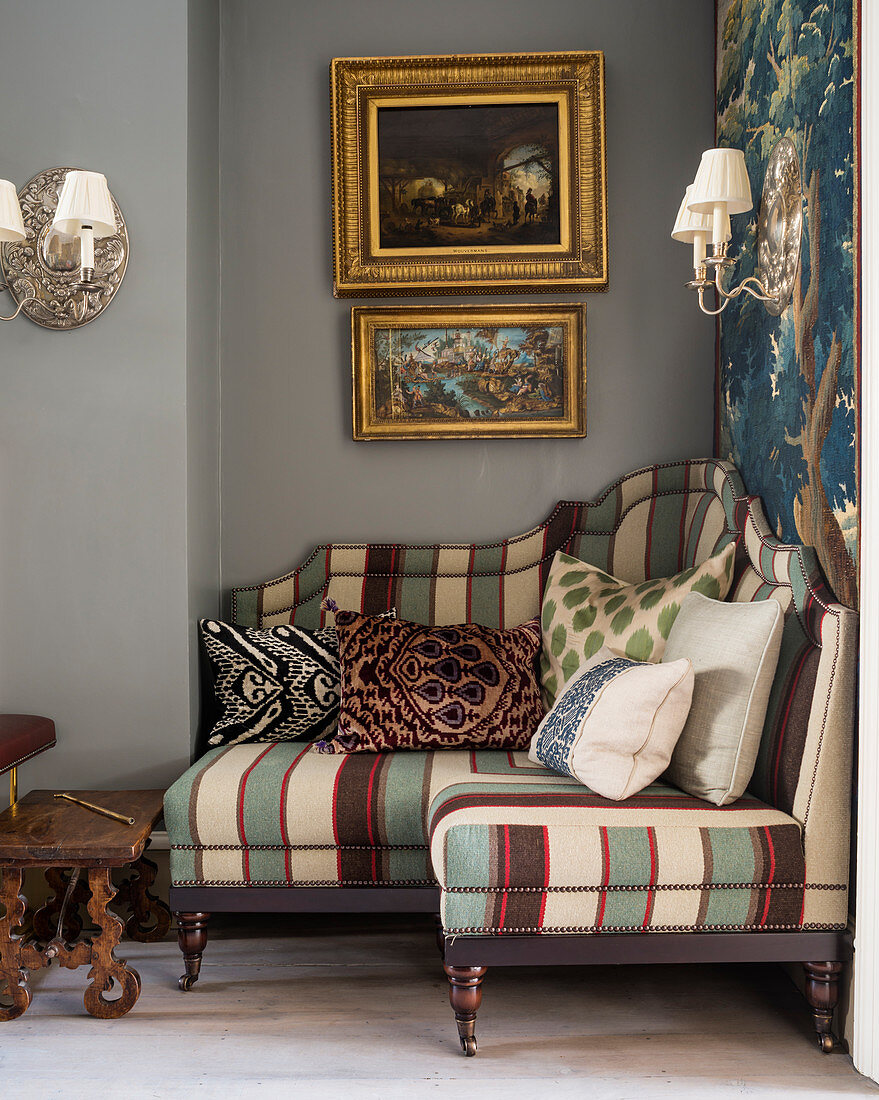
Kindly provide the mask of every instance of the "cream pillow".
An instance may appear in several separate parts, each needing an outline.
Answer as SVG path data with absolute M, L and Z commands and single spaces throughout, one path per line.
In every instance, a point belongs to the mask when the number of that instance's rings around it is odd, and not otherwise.
M 683 597 L 692 590 L 722 600 L 727 594 L 731 584 L 735 555 L 735 542 L 730 542 L 726 547 L 699 565 L 667 578 L 656 578 L 635 584 L 628 584 L 583 561 L 560 552 L 554 556 L 544 591 L 541 623 L 542 631 L 541 677 L 545 706 L 549 709 L 566 683 L 584 667 L 586 661 L 603 645 L 636 661 L 659 661 Z
M 666 768 L 686 720 L 692 696 L 694 679 L 691 662 L 686 659 L 660 664 L 640 663 L 614 654 L 604 646 L 585 663 L 581 672 L 566 687 L 531 739 L 529 759 L 576 778 L 602 797 L 617 801 L 629 798 L 657 779 Z
M 717 805 L 725 805 L 738 799 L 745 791 L 755 768 L 765 716 L 780 651 L 783 628 L 783 613 L 778 603 L 772 599 L 751 603 L 723 603 L 693 592 L 682 601 L 681 609 L 670 632 L 662 660 L 674 663 L 685 657 L 693 662 L 695 685 L 691 710 L 666 776 L 680 789 Z

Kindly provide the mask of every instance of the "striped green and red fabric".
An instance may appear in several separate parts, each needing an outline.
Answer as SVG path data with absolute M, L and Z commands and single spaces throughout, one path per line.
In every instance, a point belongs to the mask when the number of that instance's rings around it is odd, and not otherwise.
M 772 534 L 758 500 L 748 497 L 734 466 L 712 458 L 647 467 L 619 480 L 594 501 L 560 503 L 542 525 L 497 543 L 432 545 L 334 544 L 318 547 L 302 566 L 281 578 L 233 592 L 233 616 L 239 624 L 266 627 L 288 622 L 307 628 L 333 624 L 320 602 L 329 595 L 339 607 L 374 613 L 396 607 L 400 618 L 440 625 L 469 622 L 505 628 L 527 621 L 539 611 L 544 583 L 553 555 L 559 548 L 631 583 L 672 575 L 700 562 L 731 541 L 738 544 L 732 601 L 777 600 L 786 612 L 783 641 L 751 792 L 766 812 L 782 816 L 744 828 L 784 827 L 787 839 L 796 827 L 805 859 L 803 921 L 807 926 L 837 926 L 844 919 L 848 873 L 856 615 L 833 601 L 811 550 L 780 543 Z M 305 745 L 242 746 L 205 755 L 167 794 L 174 881 L 193 884 L 402 883 L 433 881 L 425 829 L 427 807 L 446 786 L 474 781 L 459 752 L 392 754 L 376 759 L 321 758 Z M 679 913 L 681 926 L 696 927 L 702 908 L 694 900 L 705 887 L 704 844 L 690 878 L 656 892 L 651 928 L 668 923 L 668 897 L 689 898 Z M 552 921 L 594 927 L 599 913 L 559 916 L 555 892 L 546 907 Z M 731 812 L 706 828 L 727 830 L 744 821 L 739 803 L 720 811 L 700 807 L 701 813 Z M 661 867 L 668 868 L 673 842 L 655 833 Z M 497 820 L 470 822 L 493 829 L 516 825 L 499 807 Z M 748 889 L 745 856 L 739 883 L 715 884 L 723 890 Z M 595 837 L 609 820 L 582 826 Z M 741 917 L 737 928 L 759 924 L 752 914 Z M 549 822 L 525 821 L 532 828 L 549 828 Z M 638 827 L 660 827 L 643 817 Z M 692 822 L 696 811 L 677 810 Z
M 477 781 L 448 788 L 434 800 L 430 824 L 432 865 L 442 888 L 441 916 L 448 935 L 555 934 L 643 931 L 764 931 L 846 927 L 846 882 L 818 885 L 808 882 L 800 826 L 792 818 L 748 795 L 727 807 L 717 807 L 660 783 L 621 803 L 606 801 L 582 786 L 555 789 L 506 787 Z
M 171 844 L 171 872 L 173 885 L 277 886 L 414 885 L 435 883 L 428 852 L 427 817 L 433 798 L 448 786 L 473 779 L 508 784 L 573 785 L 577 783 L 531 763 L 524 752 L 512 753 L 498 750 L 379 753 L 326 755 L 312 745 L 282 743 L 238 745 L 209 751 L 165 793 L 165 820 Z

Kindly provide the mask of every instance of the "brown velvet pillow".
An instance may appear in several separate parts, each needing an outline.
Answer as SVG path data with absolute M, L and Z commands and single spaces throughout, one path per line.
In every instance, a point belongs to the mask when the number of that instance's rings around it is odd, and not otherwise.
M 473 624 L 433 627 L 412 622 L 381 620 L 351 612 L 336 612 L 341 672 L 341 703 L 338 732 L 333 741 L 322 747 L 329 752 L 475 747 L 525 750 L 544 714 L 535 666 L 541 642 L 539 618 L 506 631 Z

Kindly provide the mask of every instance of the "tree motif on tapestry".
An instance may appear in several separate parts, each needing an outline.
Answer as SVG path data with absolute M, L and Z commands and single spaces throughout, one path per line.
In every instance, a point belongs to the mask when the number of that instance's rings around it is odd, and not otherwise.
M 757 207 L 768 155 L 781 136 L 791 137 L 799 153 L 804 187 L 804 234 L 800 267 L 790 307 L 778 318 L 770 316 L 759 303 L 747 299 L 725 313 L 721 322 L 718 453 L 736 462 L 750 491 L 762 497 L 768 518 L 781 538 L 814 546 L 836 596 L 847 605 L 857 606 L 858 505 L 858 373 L 855 321 L 856 226 L 856 155 L 854 113 L 856 70 L 852 0 L 821 3 L 787 0 L 718 0 L 717 144 L 744 149 Z M 734 218 L 731 254 L 740 254 L 740 275 L 754 274 L 756 209 L 749 223 Z

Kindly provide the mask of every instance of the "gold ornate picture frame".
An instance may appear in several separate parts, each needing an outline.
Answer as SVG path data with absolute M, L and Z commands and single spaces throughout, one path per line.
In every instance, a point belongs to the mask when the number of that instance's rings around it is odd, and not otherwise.
M 608 283 L 604 79 L 604 54 L 596 52 L 389 58 L 336 58 L 331 65 L 333 175 L 334 292 L 337 297 L 516 292 L 576 292 L 606 290 Z
M 550 303 L 545 305 L 419 306 L 357 307 L 352 309 L 353 432 L 354 440 L 488 438 L 586 436 L 586 305 Z

